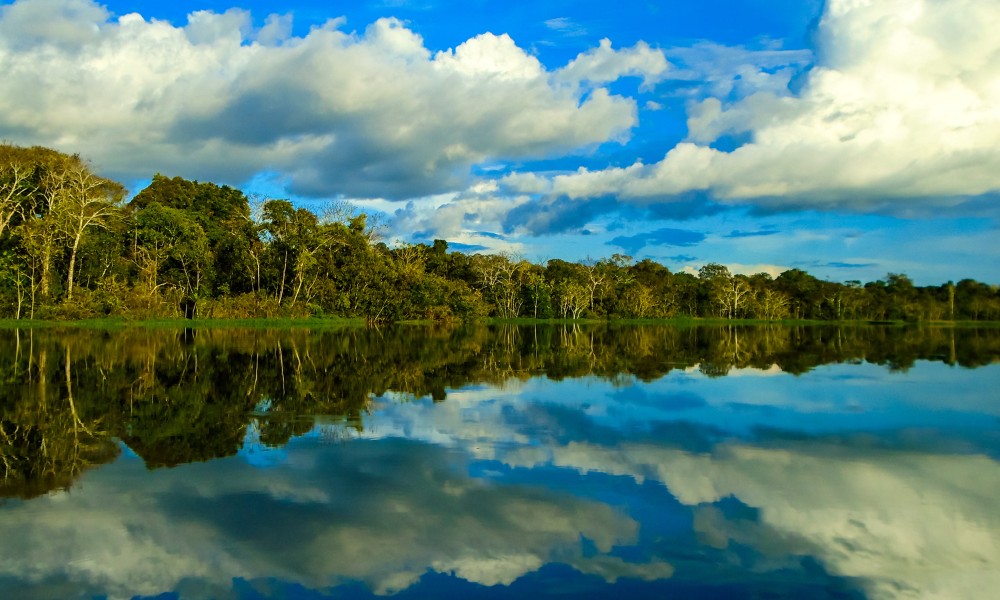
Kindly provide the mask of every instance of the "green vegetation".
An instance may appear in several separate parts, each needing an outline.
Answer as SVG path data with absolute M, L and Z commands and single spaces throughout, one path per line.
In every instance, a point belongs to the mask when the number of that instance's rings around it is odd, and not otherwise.
M 928 322 L 1000 320 L 1000 288 L 968 279 L 920 288 L 903 274 L 889 274 L 883 281 L 837 283 L 820 280 L 796 268 L 773 278 L 768 274 L 739 275 L 716 263 L 703 266 L 698 275 L 675 273 L 649 259 L 636 262 L 624 255 L 575 263 L 554 259 L 541 266 L 506 255 L 469 255 L 449 251 L 446 240 L 391 248 L 378 240 L 365 215 L 355 215 L 335 205 L 320 215 L 280 199 L 250 198 L 231 187 L 154 175 L 151 184 L 126 203 L 123 185 L 94 174 L 81 158 L 41 147 L 25 148 L 0 143 L 0 319 L 79 320 L 110 317 L 127 320 L 341 318 L 372 322 L 475 320 L 486 316 L 501 320 L 670 319 L 888 321 Z

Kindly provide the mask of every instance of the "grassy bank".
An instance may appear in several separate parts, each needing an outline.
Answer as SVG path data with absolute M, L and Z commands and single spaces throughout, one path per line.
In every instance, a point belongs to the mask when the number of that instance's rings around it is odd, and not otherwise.
M 255 328 L 278 329 L 304 328 L 315 329 L 335 329 L 365 326 L 365 321 L 361 319 L 335 318 L 311 318 L 297 319 L 285 318 L 263 319 L 170 319 L 130 320 L 119 318 L 92 319 L 56 321 L 30 320 L 14 320 L 10 319 L 0 320 L 0 329 L 23 328 L 68 328 L 108 330 L 130 328 L 172 329 L 185 328 Z
M 170 329 L 187 328 L 251 328 L 284 329 L 302 328 L 317 329 L 338 329 L 366 326 L 366 320 L 358 318 L 261 318 L 239 319 L 163 319 L 133 320 L 116 317 L 75 320 L 56 320 L 0 319 L 0 329 L 31 328 L 70 328 L 108 330 L 130 328 Z M 996 328 L 1000 327 L 1000 321 L 926 321 L 918 322 L 896 321 L 871 321 L 777 320 L 701 318 L 678 317 L 669 319 L 533 319 L 529 318 L 507 319 L 486 318 L 478 322 L 490 325 L 606 325 L 688 327 L 737 325 L 744 326 L 846 326 Z M 410 326 L 459 325 L 461 321 L 405 320 L 395 324 Z

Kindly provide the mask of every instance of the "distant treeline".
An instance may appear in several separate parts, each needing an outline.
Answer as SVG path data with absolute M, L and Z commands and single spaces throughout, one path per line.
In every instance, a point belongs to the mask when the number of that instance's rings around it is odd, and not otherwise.
M 554 259 L 541 266 L 509 255 L 449 253 L 447 241 L 391 247 L 380 241 L 363 214 L 355 215 L 335 205 L 322 216 L 284 200 L 251 198 L 235 188 L 155 175 L 150 185 L 126 203 L 122 184 L 96 175 L 81 158 L 42 147 L 26 148 L 0 143 L 0 318 L 72 319 L 105 316 L 133 318 L 226 318 L 336 316 L 379 321 L 495 318 L 629 319 L 697 317 L 734 319 L 903 320 L 1000 320 L 1000 289 L 969 279 L 937 286 L 917 287 L 906 275 L 889 273 L 883 281 L 826 282 L 796 268 L 777 276 L 732 274 L 725 266 L 713 263 L 703 266 L 697 275 L 673 272 L 657 262 L 615 254 L 609 258 L 576 262 Z

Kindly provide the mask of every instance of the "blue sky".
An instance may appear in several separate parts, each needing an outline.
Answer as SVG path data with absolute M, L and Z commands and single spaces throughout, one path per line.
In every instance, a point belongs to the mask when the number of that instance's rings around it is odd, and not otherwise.
M 17 144 L 41 144 L 87 156 L 99 171 L 138 188 L 155 172 L 229 184 L 313 206 L 334 198 L 381 216 L 388 242 L 448 239 L 455 247 L 507 252 L 533 260 L 598 258 L 617 253 L 654 258 L 677 272 L 717 261 L 740 273 L 801 268 L 831 281 L 872 280 L 901 271 L 923 285 L 967 278 L 1000 283 L 1000 251 L 997 246 L 1000 187 L 1000 67 L 995 60 L 1000 43 L 987 24 L 1000 18 L 1000 4 L 983 0 L 747 0 L 502 3 L 488 0 L 385 0 L 378 2 L 328 2 L 16 0 L 0 6 L 0 138 Z

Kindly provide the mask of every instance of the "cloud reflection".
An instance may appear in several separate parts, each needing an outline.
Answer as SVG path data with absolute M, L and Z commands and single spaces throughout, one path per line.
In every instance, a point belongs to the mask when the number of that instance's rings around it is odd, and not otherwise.
M 872 598 L 973 598 L 1000 585 L 1000 516 L 994 506 L 1000 491 L 1000 463 L 980 455 L 940 455 L 827 445 L 817 441 L 779 449 L 738 444 L 720 445 L 709 454 L 695 454 L 677 450 L 628 445 L 612 449 L 575 444 L 553 453 L 553 462 L 581 470 L 594 470 L 660 480 L 684 504 L 696 507 L 696 531 L 719 546 L 738 545 L 753 547 L 765 555 L 809 555 L 817 557 L 831 574 L 861 579 Z M 755 521 L 725 519 L 713 506 L 730 496 L 759 511 Z
M 631 478 L 637 485 L 662 484 L 691 514 L 699 542 L 726 554 L 738 565 L 752 549 L 757 568 L 785 569 L 806 559 L 815 561 L 830 575 L 857 581 L 871 598 L 973 598 L 1000 585 L 1000 515 L 994 508 L 1000 493 L 1000 462 L 994 459 L 997 439 L 989 433 L 991 410 L 981 413 L 982 393 L 998 375 L 993 369 L 977 372 L 983 380 L 932 365 L 920 365 L 904 379 L 884 373 L 865 378 L 867 411 L 851 412 L 857 389 L 838 378 L 839 370 L 812 374 L 806 381 L 788 376 L 762 379 L 754 387 L 729 380 L 724 385 L 699 379 L 698 395 L 678 387 L 679 381 L 644 384 L 632 380 L 626 388 L 593 381 L 557 385 L 530 381 L 516 390 L 452 394 L 455 401 L 429 410 L 420 405 L 384 407 L 383 420 L 416 436 L 433 433 L 433 438 L 458 448 L 473 440 L 481 457 L 518 472 L 544 473 L 567 469 L 582 476 L 609 475 Z M 749 508 L 753 517 L 728 515 L 720 506 L 733 501 Z M 931 397 L 947 386 L 951 393 L 938 403 L 944 411 L 928 415 Z M 975 418 L 982 433 L 967 429 Z M 680 577 L 688 565 L 674 563 Z M 773 427 L 795 423 L 799 430 Z M 748 414 L 745 405 L 761 409 Z M 767 391 L 756 397 L 758 386 Z
M 463 455 L 431 445 L 397 440 L 325 445 L 314 439 L 290 444 L 285 464 L 262 470 L 236 457 L 159 472 L 153 477 L 141 477 L 139 460 L 126 459 L 85 478 L 71 493 L 58 493 L 0 511 L 0 528 L 6 542 L 0 547 L 0 578 L 7 590 L 20 588 L 25 598 L 61 596 L 66 583 L 88 595 L 108 595 L 113 598 L 150 595 L 194 584 L 203 596 L 224 597 L 229 593 L 232 578 L 278 578 L 318 589 L 359 580 L 381 595 L 408 588 L 430 569 L 484 585 L 507 584 L 549 562 L 560 562 L 612 582 L 621 577 L 656 579 L 670 576 L 672 568 L 664 562 L 630 563 L 611 553 L 616 547 L 635 543 L 639 523 L 606 504 L 544 489 L 496 485 L 464 475 Z

